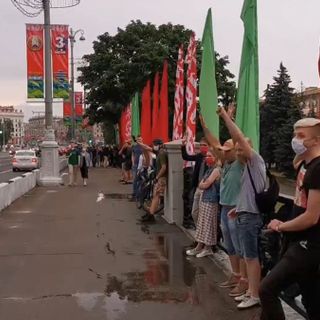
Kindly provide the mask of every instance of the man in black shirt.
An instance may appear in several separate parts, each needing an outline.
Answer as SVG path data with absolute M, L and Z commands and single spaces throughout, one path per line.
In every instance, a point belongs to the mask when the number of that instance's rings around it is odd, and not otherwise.
M 278 264 L 271 271 L 262 282 L 260 290 L 260 297 L 262 308 L 261 320 L 284 320 L 285 316 L 280 302 L 278 297 L 281 291 L 289 287 L 291 284 L 298 283 L 303 297 L 303 302 L 310 320 L 320 320 L 320 274 L 319 270 L 320 262 L 320 120 L 313 118 L 306 118 L 297 122 L 294 127 L 294 137 L 292 140 L 292 147 L 297 155 L 294 161 L 294 165 L 298 173 L 297 178 L 297 185 L 293 211 L 292 220 L 284 222 L 275 219 L 270 222 L 268 228 L 274 231 L 283 232 L 289 241 L 288 247 L 284 255 Z

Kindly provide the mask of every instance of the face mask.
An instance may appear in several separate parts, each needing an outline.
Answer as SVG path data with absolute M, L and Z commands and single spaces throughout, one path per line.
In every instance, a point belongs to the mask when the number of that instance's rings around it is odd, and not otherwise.
M 301 155 L 307 151 L 307 149 L 304 145 L 304 141 L 296 138 L 293 138 L 291 143 L 293 151 L 298 155 Z
M 211 157 L 207 157 L 205 161 L 206 161 L 207 166 L 211 166 L 210 167 L 214 165 L 214 161 Z
M 200 152 L 204 155 L 206 155 L 208 151 L 208 147 L 206 146 L 200 146 Z
M 155 151 L 159 151 L 159 146 L 154 146 L 153 149 Z

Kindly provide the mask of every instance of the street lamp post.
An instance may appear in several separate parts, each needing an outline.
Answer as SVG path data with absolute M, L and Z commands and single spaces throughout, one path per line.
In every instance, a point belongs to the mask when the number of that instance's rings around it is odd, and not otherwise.
M 71 27 L 69 35 L 70 43 L 71 66 L 71 72 L 70 99 L 72 111 L 71 128 L 71 139 L 74 140 L 75 138 L 75 131 L 76 127 L 75 116 L 76 118 L 75 111 L 75 104 L 74 77 L 74 44 L 76 41 L 76 35 L 80 33 L 81 34 L 79 38 L 80 41 L 84 41 L 85 39 L 84 35 L 84 31 L 81 29 L 74 31 Z

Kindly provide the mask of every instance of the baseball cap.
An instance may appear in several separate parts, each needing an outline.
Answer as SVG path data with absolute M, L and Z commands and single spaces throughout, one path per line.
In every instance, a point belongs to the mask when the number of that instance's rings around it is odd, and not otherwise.
M 320 124 L 320 119 L 314 118 L 304 118 L 298 121 L 294 124 L 294 128 L 301 128 L 312 127 Z
M 226 141 L 225 142 L 222 147 L 221 145 L 218 149 L 225 151 L 228 151 L 234 149 L 234 144 L 232 139 L 230 139 Z
M 157 139 L 153 140 L 153 145 L 163 145 L 163 141 L 160 139 Z

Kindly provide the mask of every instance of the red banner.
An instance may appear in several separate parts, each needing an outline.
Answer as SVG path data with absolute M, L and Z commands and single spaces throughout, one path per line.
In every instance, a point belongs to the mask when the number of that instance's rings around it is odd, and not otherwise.
M 63 117 L 65 118 L 72 117 L 72 111 L 71 102 L 67 100 L 64 100 L 63 105 Z
M 196 107 L 197 101 L 196 103 L 197 91 L 197 70 L 196 51 L 196 47 L 195 34 L 193 33 L 190 39 L 187 56 L 187 62 L 188 66 L 187 75 L 186 100 L 187 109 L 186 124 L 187 143 L 186 145 L 187 151 L 190 155 L 194 154 L 194 148 L 196 129 Z M 186 163 L 185 166 L 191 166 L 193 163 Z
M 158 139 L 159 137 L 159 121 L 158 117 L 159 113 L 159 76 L 158 71 L 155 76 L 154 82 L 153 93 L 153 102 L 152 121 L 152 139 Z
M 177 64 L 176 77 L 175 97 L 174 101 L 175 107 L 174 113 L 173 128 L 173 140 L 178 140 L 183 138 L 183 122 L 184 100 L 184 59 L 183 44 L 179 49 L 178 60 Z
M 68 50 L 68 40 L 69 34 L 68 25 L 51 25 L 52 49 L 52 57 L 53 79 L 53 98 L 59 98 L 68 99 L 69 95 L 69 73 Z
M 123 144 L 124 144 L 126 141 L 131 140 L 131 104 L 129 104 L 122 112 L 120 120 L 120 143 Z
M 160 100 L 159 118 L 161 119 L 159 130 L 160 136 L 163 142 L 165 143 L 169 141 L 168 133 L 169 127 L 169 122 L 168 118 L 169 116 L 168 95 L 168 65 L 167 61 L 164 61 L 162 77 L 161 85 Z
M 81 92 L 75 92 L 75 116 L 78 118 L 82 118 L 83 114 L 84 114 L 83 109 L 83 93 Z
M 144 143 L 148 145 L 151 145 L 152 141 L 152 137 L 151 114 L 151 94 L 150 79 L 143 90 L 142 95 L 142 102 L 141 123 L 141 135 Z
M 35 24 L 26 24 L 26 34 L 27 56 L 27 68 L 28 90 L 28 98 L 44 98 L 44 51 L 43 44 L 44 42 L 43 25 Z

